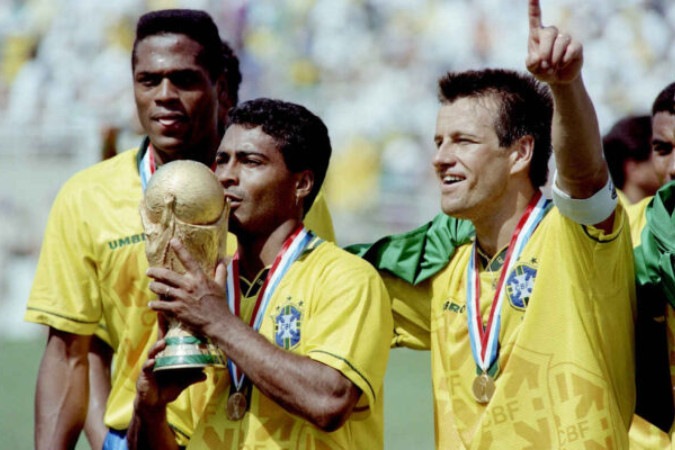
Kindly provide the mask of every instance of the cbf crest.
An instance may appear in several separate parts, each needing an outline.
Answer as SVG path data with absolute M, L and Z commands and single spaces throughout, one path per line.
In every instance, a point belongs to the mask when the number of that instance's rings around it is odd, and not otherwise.
M 506 282 L 506 293 L 509 301 L 512 306 L 517 309 L 526 309 L 533 291 L 537 271 L 535 267 L 527 264 L 519 264 L 510 273 Z
M 283 306 L 277 307 L 277 311 L 274 317 L 275 329 L 275 341 L 278 346 L 287 350 L 294 348 L 299 342 L 301 338 L 301 327 L 303 318 L 302 307 L 302 301 L 297 304 L 289 303 Z

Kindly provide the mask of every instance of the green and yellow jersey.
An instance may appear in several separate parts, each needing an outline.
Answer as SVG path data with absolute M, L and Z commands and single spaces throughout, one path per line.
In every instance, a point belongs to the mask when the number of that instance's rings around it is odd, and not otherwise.
M 609 235 L 594 228 L 581 226 L 562 216 L 554 208 L 547 214 L 526 245 L 506 279 L 506 297 L 502 306 L 498 358 L 488 373 L 495 379 L 495 393 L 487 404 L 477 403 L 471 386 L 479 371 L 472 355 L 467 315 L 467 268 L 472 247 L 470 243 L 459 246 L 445 269 L 414 286 L 389 274 L 383 274 L 394 308 L 396 345 L 431 349 L 437 449 L 524 448 L 627 448 L 628 430 L 634 406 L 633 330 L 635 307 L 633 263 L 628 223 L 623 208 L 617 208 L 614 229 Z M 487 309 L 492 302 L 500 269 L 492 272 L 481 269 L 479 276 L 481 288 L 480 304 L 485 322 Z
M 675 398 L 672 388 L 675 384 L 675 297 L 673 267 L 670 256 L 675 250 L 675 237 L 672 232 L 673 197 L 675 193 L 675 184 L 671 183 L 661 188 L 655 196 L 646 198 L 626 208 L 629 215 L 635 255 L 639 309 L 638 334 L 638 407 L 630 431 L 630 449 L 671 449 L 675 423 L 668 423 L 666 418 L 671 417 Z
M 148 288 L 150 280 L 145 274 L 148 265 L 145 254 L 145 236 L 138 209 L 143 195 L 138 166 L 139 149 L 127 151 L 79 172 L 66 182 L 56 197 L 48 220 L 36 274 L 26 310 L 25 320 L 46 325 L 68 333 L 98 336 L 112 348 L 115 356 L 111 378 L 111 389 L 105 413 L 105 423 L 110 429 L 125 430 L 131 419 L 137 379 L 150 347 L 157 340 L 156 314 L 146 306 L 155 296 Z M 169 422 L 180 436 L 189 436 L 209 394 L 209 382 L 189 387 L 168 409 Z M 314 229 L 323 239 L 334 240 L 332 224 L 324 198 L 320 193 L 316 201 L 318 215 L 311 209 L 306 218 L 308 227 Z M 228 252 L 236 249 L 236 238 L 228 235 Z
M 343 426 L 334 432 L 323 432 L 306 421 L 290 413 L 260 392 L 255 386 L 248 386 L 249 409 L 241 421 L 227 419 L 226 410 L 232 382 L 227 370 L 219 373 L 215 391 L 187 448 L 344 449 L 377 449 L 383 447 L 383 380 L 387 362 L 392 326 L 390 305 L 386 290 L 376 271 L 364 261 L 343 251 L 331 243 L 324 242 L 294 262 L 273 293 L 260 325 L 259 333 L 276 345 L 288 351 L 311 358 L 337 370 L 359 387 L 362 395 L 351 416 Z M 247 323 L 258 291 L 249 288 L 258 283 L 243 280 L 242 317 Z

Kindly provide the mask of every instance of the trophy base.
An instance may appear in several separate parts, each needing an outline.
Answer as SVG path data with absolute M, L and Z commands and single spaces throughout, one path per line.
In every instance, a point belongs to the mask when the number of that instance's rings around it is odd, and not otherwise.
M 186 369 L 210 367 L 225 368 L 225 359 L 219 349 L 205 340 L 192 336 L 175 336 L 165 338 L 166 344 L 166 348 L 156 356 L 153 371 L 158 371 L 178 369 Z

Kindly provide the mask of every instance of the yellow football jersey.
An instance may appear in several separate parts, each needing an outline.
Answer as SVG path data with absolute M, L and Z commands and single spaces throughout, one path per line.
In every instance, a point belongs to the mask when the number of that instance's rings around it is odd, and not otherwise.
M 376 271 L 364 261 L 338 248 L 334 244 L 324 242 L 292 264 L 273 294 L 264 315 L 259 332 L 275 345 L 297 354 L 304 355 L 338 370 L 360 388 L 362 396 L 350 418 L 340 429 L 330 433 L 323 432 L 306 421 L 289 413 L 254 387 L 250 387 L 249 410 L 240 421 L 227 420 L 226 405 L 231 386 L 231 380 L 228 372 L 221 372 L 216 389 L 187 448 L 344 449 L 377 449 L 383 447 L 383 380 L 388 358 L 388 344 L 393 326 L 389 301 L 385 288 Z M 291 328 L 280 326 L 281 322 L 291 320 Z
M 651 423 L 639 416 L 635 415 L 629 431 L 630 449 L 638 450 L 670 449 L 675 423 L 671 429 L 670 435 Z M 636 203 L 626 207 L 627 214 L 630 222 L 632 240 L 634 248 L 640 247 L 642 239 L 642 234 L 647 224 L 646 209 L 654 197 L 648 197 Z M 671 382 L 675 387 L 675 354 L 673 350 L 675 346 L 675 309 L 667 302 L 664 307 L 668 347 L 670 351 L 670 366 Z M 650 299 L 643 299 L 649 302 Z
M 423 348 L 429 344 L 432 354 L 436 442 L 438 449 L 534 448 L 627 448 L 628 429 L 634 406 L 633 327 L 635 300 L 630 232 L 624 210 L 619 207 L 616 214 L 614 232 L 606 234 L 594 228 L 581 226 L 562 216 L 553 208 L 542 221 L 526 245 L 509 274 L 505 274 L 505 300 L 502 306 L 498 358 L 489 372 L 495 379 L 495 393 L 488 404 L 477 403 L 471 386 L 479 372 L 471 351 L 466 306 L 467 269 L 472 244 L 459 247 L 447 267 L 430 279 L 414 287 L 385 274 L 385 279 L 394 306 L 395 344 Z M 481 293 L 480 302 L 484 322 L 495 291 L 496 273 L 481 271 L 480 276 Z M 430 300 L 430 324 L 424 321 L 424 304 Z
M 323 189 L 321 189 L 318 193 L 310 209 L 307 213 L 304 219 L 304 225 L 316 235 L 327 241 L 332 242 L 336 241 L 332 218 Z
M 148 265 L 145 254 L 145 237 L 139 213 L 139 206 L 143 195 L 138 167 L 138 149 L 127 151 L 79 172 L 66 182 L 55 199 L 47 225 L 36 274 L 26 310 L 25 320 L 46 325 L 66 332 L 83 335 L 96 335 L 109 344 L 115 353 L 110 390 L 104 422 L 109 428 L 125 430 L 131 419 L 138 375 L 150 347 L 157 340 L 156 314 L 146 306 L 155 296 L 148 288 L 150 280 L 145 274 Z M 179 435 L 189 436 L 212 387 L 207 382 L 189 387 L 168 409 L 169 421 Z M 308 213 L 308 227 L 332 233 L 330 218 L 324 196 L 316 198 L 319 214 Z M 236 249 L 236 237 L 228 235 L 228 252 Z M 334 237 L 321 235 L 326 239 Z
M 630 225 L 631 231 L 631 237 L 633 242 L 633 246 L 636 247 L 640 245 L 641 241 L 641 234 L 645 227 L 646 223 L 646 214 L 645 216 L 646 208 L 653 197 L 647 197 L 634 204 L 625 206 L 625 208 Z

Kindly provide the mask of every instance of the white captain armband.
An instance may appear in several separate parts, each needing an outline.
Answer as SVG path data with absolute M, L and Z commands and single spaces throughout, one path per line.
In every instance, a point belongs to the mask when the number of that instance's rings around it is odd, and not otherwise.
M 574 199 L 568 194 L 564 192 L 557 187 L 557 170 L 554 175 L 552 186 L 552 197 L 555 204 L 561 214 L 578 223 L 584 225 L 592 225 L 600 223 L 607 219 L 614 211 L 616 207 L 618 198 L 616 190 L 610 176 L 606 185 L 601 189 L 589 198 L 583 199 Z

